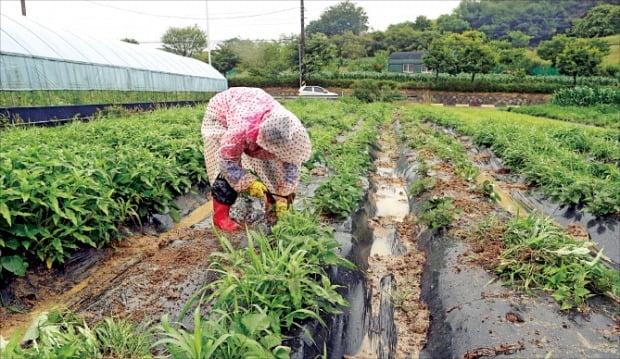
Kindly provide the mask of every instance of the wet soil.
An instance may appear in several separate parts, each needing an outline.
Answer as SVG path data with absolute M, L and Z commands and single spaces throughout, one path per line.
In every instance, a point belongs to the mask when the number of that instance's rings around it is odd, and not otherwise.
M 426 334 L 429 324 L 429 312 L 425 304 L 420 298 L 420 281 L 426 258 L 423 252 L 417 249 L 417 227 L 409 213 L 409 207 L 405 179 L 396 173 L 396 165 L 399 154 L 393 129 L 384 128 L 380 139 L 374 165 L 377 171 L 371 176 L 370 213 L 368 226 L 372 233 L 372 243 L 369 253 L 366 277 L 371 295 L 369 312 L 371 317 L 370 333 L 365 336 L 359 351 L 353 358 L 418 358 L 420 350 L 426 345 Z M 386 318 L 391 319 L 389 323 Z

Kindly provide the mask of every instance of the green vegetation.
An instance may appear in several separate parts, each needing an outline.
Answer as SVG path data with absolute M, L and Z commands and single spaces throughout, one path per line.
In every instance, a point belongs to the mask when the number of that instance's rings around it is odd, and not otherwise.
M 460 209 L 456 208 L 451 197 L 432 197 L 422 207 L 422 213 L 417 217 L 416 222 L 428 225 L 431 230 L 444 227 L 450 224 L 455 220 L 459 218 Z
M 223 237 L 219 238 L 224 252 L 212 254 L 210 270 L 218 274 L 218 279 L 208 284 L 189 301 L 180 317 L 179 322 L 192 305 L 199 303 L 194 312 L 194 332 L 171 325 L 166 317 L 162 321 L 161 330 L 165 337 L 156 344 L 164 344 L 174 358 L 200 357 L 263 358 L 288 358 L 290 348 L 281 345 L 286 334 L 301 330 L 301 325 L 310 318 L 324 324 L 322 315 L 340 313 L 340 307 L 348 304 L 336 290 L 338 286 L 332 285 L 324 269 L 332 265 L 353 269 L 354 265 L 333 252 L 340 245 L 334 240 L 330 227 L 319 224 L 319 217 L 306 211 L 284 213 L 272 229 L 273 234 L 269 236 L 249 231 L 247 248 L 236 249 Z M 202 317 L 200 309 L 201 304 L 209 304 L 211 308 L 209 317 Z
M 322 100 L 314 100 L 298 101 L 288 104 L 288 107 L 296 113 L 307 128 L 313 143 L 313 150 L 323 155 L 312 157 L 326 161 L 325 165 L 331 170 L 332 174 L 327 181 L 317 188 L 313 199 L 313 203 L 317 210 L 323 214 L 341 217 L 345 217 L 357 208 L 365 192 L 360 183 L 360 176 L 364 175 L 370 168 L 372 164 L 372 159 L 369 153 L 369 146 L 376 142 L 378 135 L 377 128 L 391 119 L 387 105 L 382 103 L 364 104 L 352 99 L 348 101 L 329 102 Z M 340 141 L 333 141 L 338 135 L 346 136 L 346 140 Z M 306 166 L 314 166 L 311 162 Z
M 0 352 L 3 358 L 152 358 L 154 353 L 174 358 L 289 358 L 291 348 L 283 345 L 284 338 L 300 331 L 303 324 L 311 318 L 324 325 L 323 316 L 328 313 L 335 314 L 348 304 L 330 281 L 325 270 L 328 266 L 338 266 L 354 270 L 354 265 L 334 252 L 340 246 L 333 237 L 331 227 L 319 223 L 319 217 L 307 211 L 289 212 L 283 214 L 269 236 L 254 232 L 248 232 L 248 247 L 236 250 L 224 237 L 220 237 L 223 252 L 212 254 L 209 270 L 217 274 L 218 278 L 196 292 L 184 308 L 177 321 L 172 323 L 168 315 L 164 315 L 158 325 L 146 324 L 140 327 L 130 322 L 105 318 L 91 329 L 87 324 L 70 313 L 52 313 L 37 318 L 27 333 L 15 332 Z M 179 323 L 193 306 L 193 329 L 185 328 Z M 32 344 L 22 348 L 20 342 L 32 340 Z M 201 308 L 210 307 L 207 315 Z
M 205 92 L 157 92 L 135 91 L 111 91 L 89 90 L 80 91 L 58 90 L 52 90 L 48 91 L 0 91 L 0 107 L 18 107 L 41 106 L 73 105 L 78 104 L 112 104 L 146 102 L 161 102 L 199 100 L 206 101 L 214 94 Z
M 188 192 L 192 184 L 206 181 L 199 129 L 203 108 L 176 108 L 118 118 L 95 120 L 88 123 L 77 122 L 54 128 L 10 128 L 0 132 L 0 237 L 1 276 L 7 272 L 23 275 L 28 263 L 42 261 L 49 266 L 55 263 L 62 263 L 74 249 L 84 246 L 100 247 L 119 237 L 118 226 L 130 220 L 138 223 L 152 213 L 169 213 L 175 218 L 176 210 L 172 200 L 175 195 Z
M 596 294 L 600 294 L 617 298 L 620 294 L 620 272 L 610 269 L 600 261 L 601 252 L 593 259 L 590 248 L 595 244 L 588 241 L 575 239 L 563 233 L 561 229 L 553 225 L 551 220 L 543 218 L 536 214 L 532 214 L 525 218 L 514 218 L 507 226 L 502 238 L 505 246 L 500 258 L 500 263 L 497 270 L 501 277 L 507 279 L 507 284 L 514 284 L 529 292 L 533 289 L 541 289 L 551 292 L 553 297 L 561 304 L 561 309 L 579 308 L 584 309 L 586 299 Z
M 620 59 L 620 34 L 616 34 L 618 35 L 613 35 L 601 38 L 601 40 L 606 42 L 610 47 L 610 53 L 604 57 L 603 62 L 603 66 L 611 66 L 616 68 L 617 70 L 620 66 L 618 63 L 618 59 Z M 618 71 L 609 75 L 614 75 L 619 72 Z
M 551 102 L 556 105 L 569 106 L 590 106 L 604 104 L 620 105 L 620 89 L 614 88 L 601 88 L 579 87 L 575 87 L 573 88 L 562 89 L 555 92 Z
M 579 125 L 506 112 L 466 109 L 437 108 L 426 106 L 409 106 L 406 111 L 412 116 L 453 128 L 462 134 L 473 136 L 473 140 L 476 145 L 490 148 L 501 158 L 506 167 L 525 177 L 544 194 L 561 203 L 577 205 L 584 204 L 586 210 L 596 215 L 614 214 L 620 212 L 620 189 L 617 185 L 620 181 L 620 132 L 616 130 L 597 128 L 590 128 Z
M 620 129 L 620 106 L 614 105 L 599 105 L 586 107 L 578 106 L 564 106 L 549 104 L 540 105 L 526 106 L 517 108 L 511 107 L 507 108 L 507 111 L 525 114 L 533 116 L 543 117 L 591 125 L 616 129 Z
M 473 182 L 479 173 L 478 169 L 468 160 L 467 155 L 458 141 L 453 137 L 430 128 L 430 126 L 421 123 L 419 118 L 416 113 L 411 111 L 410 107 L 403 109 L 403 114 L 401 121 L 403 132 L 402 138 L 411 148 L 420 150 L 423 149 L 428 150 L 441 159 L 452 162 L 454 165 L 456 174 L 466 181 Z M 425 162 L 423 156 L 420 160 L 420 165 L 417 172 L 426 177 L 430 168 Z
M 95 359 L 112 358 L 152 358 L 153 356 L 150 351 L 153 331 L 145 326 L 139 326 L 129 321 L 106 318 L 91 328 L 81 319 L 71 313 L 55 311 L 43 314 L 35 319 L 24 335 L 18 331 L 11 337 L 3 350 L 0 349 L 1 358 L 11 359 L 32 358 L 91 358 Z M 19 345 L 23 341 L 33 341 L 27 347 L 23 348 Z

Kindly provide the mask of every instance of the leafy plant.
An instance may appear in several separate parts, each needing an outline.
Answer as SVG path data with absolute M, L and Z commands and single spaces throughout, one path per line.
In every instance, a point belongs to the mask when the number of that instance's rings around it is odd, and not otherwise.
M 479 193 L 483 196 L 490 199 L 494 202 L 498 202 L 501 199 L 499 195 L 495 192 L 494 187 L 494 185 L 488 180 L 484 180 L 483 182 L 474 187 L 473 191 Z
M 345 217 L 355 209 L 357 208 L 365 192 L 361 185 L 357 176 L 350 174 L 343 174 L 336 176 L 332 176 L 315 191 L 313 202 L 317 210 L 323 213 L 336 216 Z
M 437 229 L 448 225 L 458 218 L 460 210 L 456 208 L 451 197 L 439 197 L 433 196 L 428 202 L 424 204 L 421 211 L 421 215 L 416 218 L 416 222 L 427 224 L 430 229 Z
M 436 182 L 435 177 L 423 177 L 411 183 L 409 187 L 409 194 L 413 197 L 417 197 L 421 194 L 431 189 L 435 186 Z

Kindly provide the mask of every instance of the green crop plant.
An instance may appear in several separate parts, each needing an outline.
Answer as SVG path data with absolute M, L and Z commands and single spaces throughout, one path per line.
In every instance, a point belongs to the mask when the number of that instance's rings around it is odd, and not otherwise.
M 428 202 L 424 204 L 421 210 L 422 213 L 416 218 L 416 222 L 426 224 L 432 230 L 444 227 L 450 224 L 455 220 L 459 218 L 460 209 L 456 208 L 451 197 L 439 197 L 433 196 Z
M 515 284 L 529 293 L 534 289 L 541 289 L 549 292 L 561 305 L 562 310 L 574 308 L 584 310 L 586 306 L 586 299 L 596 294 L 602 294 L 617 299 L 620 294 L 620 272 L 609 268 L 600 261 L 601 251 L 594 257 L 590 249 L 594 243 L 573 238 L 563 233 L 561 229 L 552 224 L 552 220 L 533 213 L 526 218 L 516 218 L 509 222 L 503 236 L 505 248 L 500 258 L 500 263 L 496 270 L 502 278 L 506 279 L 506 284 Z
M 125 320 L 116 320 L 112 318 L 105 318 L 91 329 L 84 321 L 68 311 L 54 311 L 49 313 L 44 313 L 34 319 L 30 327 L 23 335 L 21 331 L 16 331 L 0 351 L 1 357 L 9 359 L 26 358 L 91 358 L 95 359 L 114 358 L 152 358 L 150 351 L 152 335 L 152 330 L 146 325 L 137 325 Z M 21 346 L 20 342 L 27 342 L 28 346 Z
M 484 180 L 483 182 L 475 186 L 474 185 L 473 191 L 477 193 L 478 193 L 494 202 L 498 202 L 500 200 L 500 196 L 495 192 L 493 183 L 492 183 L 488 180 Z
M 324 183 L 318 187 L 314 194 L 313 203 L 317 210 L 321 213 L 343 217 L 345 217 L 358 207 L 365 192 L 363 188 L 360 184 L 360 180 L 357 176 L 350 174 L 340 174 L 342 175 L 332 176 Z
M 79 246 L 101 247 L 120 237 L 118 227 L 129 220 L 138 223 L 153 213 L 169 213 L 174 217 L 177 210 L 172 200 L 175 195 L 188 192 L 192 184 L 206 181 L 199 128 L 202 109 L 176 108 L 132 115 L 127 118 L 107 119 L 103 116 L 88 123 L 76 122 L 52 128 L 10 128 L 0 133 L 0 217 L 0 277 L 9 272 L 22 275 L 29 263 L 42 262 L 49 266 L 62 262 Z
M 212 255 L 217 262 L 209 269 L 221 275 L 218 279 L 208 284 L 206 288 L 211 292 L 206 301 L 214 300 L 214 307 L 238 312 L 241 308 L 249 309 L 256 305 L 267 308 L 276 313 L 280 319 L 280 325 L 289 330 L 293 324 L 298 325 L 301 321 L 309 318 L 321 321 L 320 312 L 339 313 L 338 305 L 346 305 L 344 299 L 336 292 L 337 286 L 332 285 L 321 267 L 306 260 L 310 253 L 303 246 L 299 249 L 299 241 L 287 242 L 280 240 L 271 245 L 269 238 L 257 233 L 248 233 L 248 249 L 235 251 L 224 238 L 220 239 L 226 251 Z
M 160 324 L 156 330 L 163 337 L 155 343 L 153 347 L 164 346 L 173 358 L 264 358 L 283 359 L 289 357 L 290 348 L 282 346 L 282 337 L 279 330 L 277 317 L 270 315 L 259 309 L 255 312 L 237 313 L 233 316 L 221 310 L 213 310 L 207 318 L 201 316 L 201 307 L 197 306 L 194 311 L 193 321 L 194 326 L 192 331 L 188 331 L 172 323 L 167 315 L 163 316 Z
M 436 185 L 436 181 L 435 177 L 423 177 L 411 183 L 409 187 L 409 194 L 413 197 L 418 197 L 423 193 L 431 189 Z
M 445 126 L 453 128 L 461 134 L 472 136 L 474 144 L 492 149 L 503 161 L 504 166 L 523 176 L 544 195 L 565 204 L 585 205 L 585 210 L 597 215 L 607 215 L 620 213 L 620 191 L 617 184 L 620 180 L 620 139 L 620 133 L 616 130 L 583 126 L 575 124 L 501 111 L 489 111 L 470 109 L 437 108 L 426 106 L 409 106 L 403 111 L 405 119 L 411 117 L 430 121 Z M 458 169 L 460 160 L 454 160 Z
M 543 105 L 523 106 L 518 108 L 512 107 L 507 108 L 508 111 L 536 116 L 586 124 L 620 130 L 620 105 L 600 105 L 584 107 L 582 106 L 564 106 L 548 104 Z

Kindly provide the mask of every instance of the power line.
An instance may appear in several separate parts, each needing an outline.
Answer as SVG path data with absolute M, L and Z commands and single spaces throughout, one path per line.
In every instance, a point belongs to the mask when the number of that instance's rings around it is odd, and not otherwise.
M 112 8 L 118 10 L 137 14 L 145 16 L 180 19 L 204 21 L 207 17 L 196 17 L 180 16 L 157 14 L 149 13 L 130 9 L 122 8 L 113 5 L 101 3 L 97 1 L 91 0 L 84 0 L 103 7 Z M 294 7 L 262 13 L 234 16 L 213 17 L 209 20 L 218 20 L 239 19 L 250 18 L 295 10 L 298 8 Z

